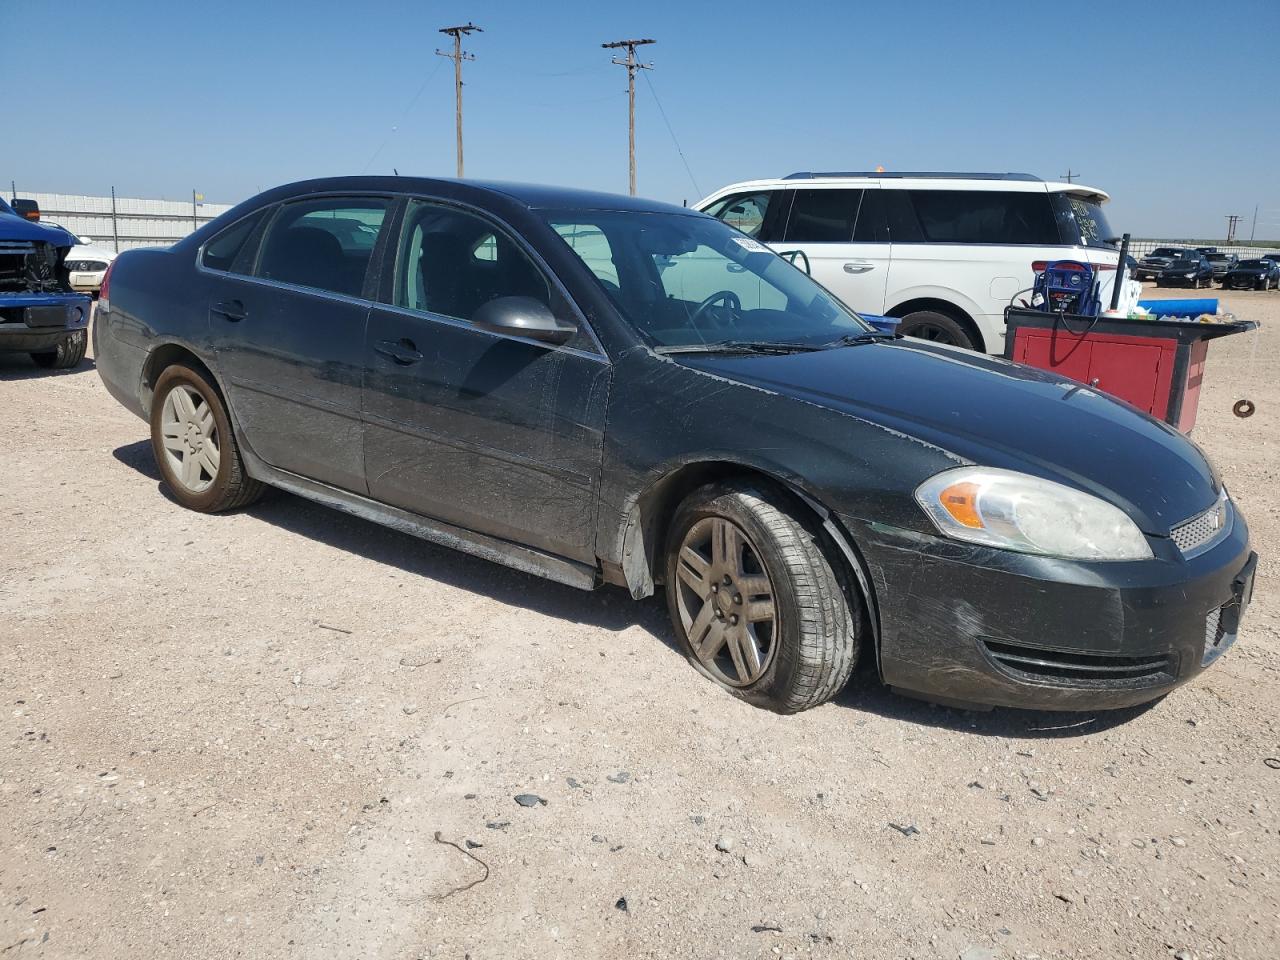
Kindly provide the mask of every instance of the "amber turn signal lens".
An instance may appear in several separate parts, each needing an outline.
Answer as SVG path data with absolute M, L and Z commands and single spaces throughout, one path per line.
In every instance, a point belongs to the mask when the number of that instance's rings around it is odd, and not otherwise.
M 980 488 L 978 484 L 973 482 L 959 482 L 945 488 L 939 495 L 939 501 L 944 510 L 957 522 L 964 526 L 975 529 L 983 528 L 984 524 L 978 509 L 977 501 Z

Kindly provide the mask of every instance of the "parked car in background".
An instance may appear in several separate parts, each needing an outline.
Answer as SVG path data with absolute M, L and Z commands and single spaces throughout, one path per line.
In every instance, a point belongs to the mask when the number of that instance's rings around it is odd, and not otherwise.
M 1280 261 L 1264 258 L 1243 260 L 1236 264 L 1233 269 L 1221 278 L 1222 289 L 1247 289 L 1264 290 L 1272 288 L 1280 288 Z
M 1280 264 L 1280 251 L 1276 252 L 1270 252 L 1262 256 L 1262 259 L 1268 259 Z
M 1219 279 L 1232 269 L 1240 261 L 1237 255 L 1222 252 L 1212 251 L 1204 254 L 1205 259 L 1210 263 L 1214 279 Z
M 87 345 L 87 328 L 91 306 L 90 299 L 71 290 L 66 260 L 77 239 L 63 228 L 39 222 L 39 207 L 30 199 L 18 203 L 21 213 L 0 199 L 0 352 L 28 353 L 34 362 L 43 367 L 62 369 L 74 367 L 83 360 Z
M 1150 701 L 1206 669 L 1234 642 L 1256 564 L 1244 519 L 1196 445 L 1124 403 L 1053 374 L 921 340 L 878 333 L 810 277 L 747 235 L 698 212 L 640 199 L 534 186 L 392 177 L 349 177 L 281 186 L 242 204 L 167 249 L 126 251 L 111 265 L 94 328 L 96 366 L 110 394 L 148 423 L 162 481 L 181 505 L 209 513 L 248 505 L 270 484 L 380 523 L 585 589 L 615 583 L 641 599 L 663 584 L 676 641 L 700 673 L 748 702 L 785 713 L 833 698 L 865 657 L 891 687 L 953 702 L 1089 709 Z M 354 220 L 376 233 L 371 247 L 329 227 Z
M 788 252 L 824 286 L 857 311 L 899 318 L 901 334 L 998 354 L 1004 350 L 1004 310 L 1014 297 L 1032 288 L 1035 271 L 1051 260 L 1085 260 L 1102 268 L 1107 299 L 1119 257 L 1102 207 L 1109 199 L 1105 192 L 1078 184 L 1047 182 L 1026 174 L 880 173 L 798 173 L 779 179 L 744 182 L 723 187 L 695 206 L 779 251 Z
M 101 287 L 102 280 L 109 265 L 117 256 L 116 252 L 106 247 L 97 245 L 91 237 L 72 234 L 78 242 L 71 249 L 66 256 L 66 266 L 69 276 L 69 284 L 74 291 L 90 294 L 95 300 Z M 47 226 L 55 226 L 65 230 L 66 228 L 43 219 L 42 223 Z
M 1157 286 L 1186 286 L 1197 288 L 1211 285 L 1213 278 L 1213 270 L 1205 256 L 1198 253 L 1187 253 L 1166 265 L 1157 277 L 1156 282 Z
M 1189 252 L 1183 248 L 1169 247 L 1158 247 L 1146 256 L 1140 259 L 1133 275 L 1136 280 L 1150 280 L 1158 278 L 1166 266 L 1174 260 L 1186 256 Z

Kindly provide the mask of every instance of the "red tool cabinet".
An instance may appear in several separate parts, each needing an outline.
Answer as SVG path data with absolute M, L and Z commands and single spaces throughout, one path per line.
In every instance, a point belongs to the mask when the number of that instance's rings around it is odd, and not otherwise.
M 1255 322 L 1207 323 L 1161 319 L 1141 320 L 1114 319 L 1045 312 L 1011 307 L 1006 310 L 1006 358 L 1041 369 L 1052 371 L 1122 399 L 1187 433 L 1194 427 L 1207 350 L 1207 341 L 1256 328 Z

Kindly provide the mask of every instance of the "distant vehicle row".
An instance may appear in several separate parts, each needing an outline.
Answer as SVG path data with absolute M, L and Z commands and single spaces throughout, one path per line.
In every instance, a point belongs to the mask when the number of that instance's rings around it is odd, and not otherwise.
M 1141 260 L 1133 271 L 1134 278 L 1138 280 L 1154 279 L 1158 286 L 1208 286 L 1214 279 L 1227 288 L 1245 289 L 1249 288 L 1266 289 L 1277 284 L 1274 270 L 1267 266 L 1280 264 L 1280 252 L 1271 252 L 1260 258 L 1240 260 L 1238 256 L 1209 247 L 1192 248 L 1158 247 Z

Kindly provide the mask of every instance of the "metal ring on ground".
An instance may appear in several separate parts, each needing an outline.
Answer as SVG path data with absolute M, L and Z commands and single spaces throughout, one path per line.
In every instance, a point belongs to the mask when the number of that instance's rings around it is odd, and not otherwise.
M 1232 408 L 1235 415 L 1240 418 L 1247 418 L 1253 415 L 1255 411 L 1255 406 L 1253 402 L 1247 399 L 1243 399 L 1236 402 Z

